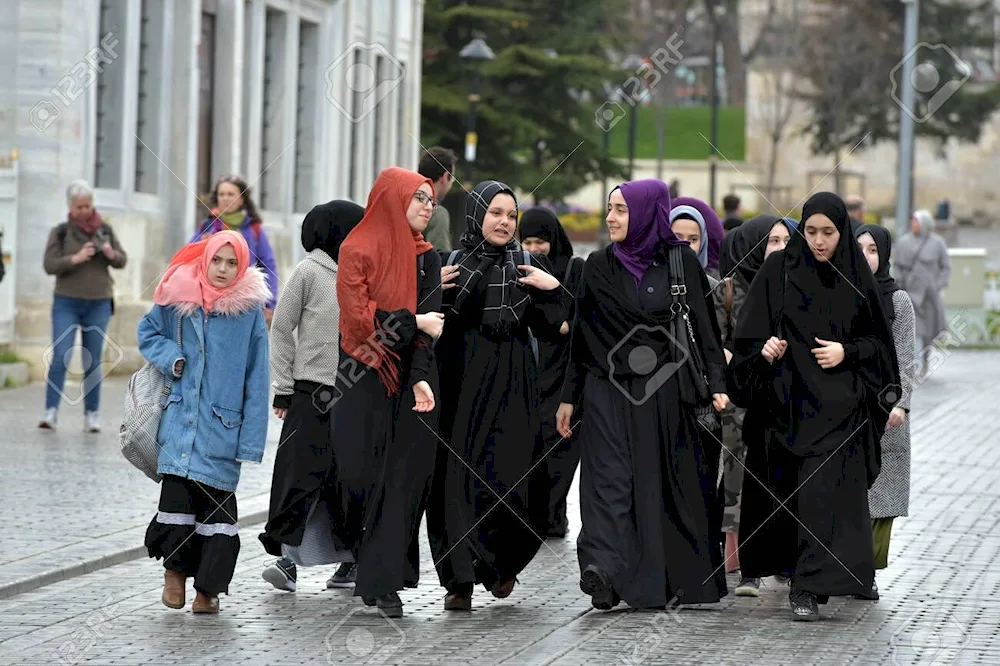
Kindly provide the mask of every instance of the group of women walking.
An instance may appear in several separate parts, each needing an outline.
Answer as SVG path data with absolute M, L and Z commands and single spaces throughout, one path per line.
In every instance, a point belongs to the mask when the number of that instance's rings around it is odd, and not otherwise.
M 756 596 L 765 575 L 788 579 L 793 617 L 811 621 L 830 595 L 876 596 L 875 566 L 884 566 L 892 517 L 906 514 L 905 502 L 890 498 L 909 477 L 907 413 L 913 365 L 913 307 L 889 275 L 889 235 L 879 226 L 852 231 L 843 201 L 825 192 L 806 201 L 801 222 L 760 215 L 727 233 L 711 207 L 696 199 L 672 200 L 666 183 L 651 179 L 623 183 L 609 192 L 607 219 L 612 244 L 580 260 L 554 213 L 536 207 L 520 216 L 515 191 L 503 183 L 485 180 L 470 191 L 459 249 L 441 254 L 422 237 L 436 203 L 431 180 L 395 166 L 379 174 L 364 208 L 339 200 L 315 207 L 304 220 L 301 239 L 308 256 L 291 273 L 273 311 L 269 354 L 264 308 L 271 304 L 264 272 L 250 263 L 246 234 L 226 228 L 179 251 L 157 291 L 157 305 L 139 325 L 142 353 L 173 381 L 160 434 L 164 493 L 146 538 L 151 556 L 165 558 L 164 604 L 183 607 L 185 577 L 195 578 L 197 612 L 218 612 L 218 594 L 229 587 L 239 547 L 234 490 L 242 462 L 262 459 L 269 380 L 274 394 L 271 408 L 284 423 L 275 465 L 270 514 L 260 541 L 276 559 L 263 574 L 276 588 L 295 591 L 298 567 L 340 564 L 326 585 L 347 588 L 392 618 L 404 612 L 398 591 L 418 585 L 422 518 L 448 611 L 469 611 L 477 583 L 498 599 L 510 596 L 545 537 L 567 535 L 566 498 L 579 463 L 582 528 L 578 540 L 581 589 L 598 609 L 713 603 L 728 593 L 726 572 L 740 569 L 739 594 Z

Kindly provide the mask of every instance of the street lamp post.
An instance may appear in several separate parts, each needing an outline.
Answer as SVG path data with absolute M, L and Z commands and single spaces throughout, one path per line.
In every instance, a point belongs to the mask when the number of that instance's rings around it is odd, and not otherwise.
M 643 66 L 644 62 L 639 56 L 629 55 L 624 64 L 627 71 L 630 75 L 629 80 L 631 82 L 630 89 L 624 91 L 630 98 L 628 145 L 628 180 L 632 180 L 634 175 L 634 165 L 636 148 L 638 112 L 639 102 L 642 96 L 642 87 L 634 74 Z
M 494 53 L 482 38 L 476 37 L 460 51 L 460 57 L 466 60 L 472 61 L 473 73 L 470 91 L 468 96 L 469 110 L 464 156 L 465 160 L 465 170 L 464 179 L 466 183 L 472 183 L 472 174 L 478 142 L 478 137 L 476 132 L 477 106 L 480 99 L 479 93 L 481 76 L 479 62 L 495 59 Z
M 710 174 L 708 206 L 715 207 L 718 152 L 719 110 L 718 70 L 718 31 L 719 21 L 724 8 L 721 4 L 717 4 L 718 0 L 713 0 L 711 13 L 712 29 L 710 72 L 711 80 L 710 84 L 711 124 L 710 130 L 711 140 L 711 148 L 709 164 Z
M 912 116 L 901 109 L 900 114 L 899 148 L 899 168 L 895 217 L 895 230 L 897 238 L 906 233 L 912 211 L 912 178 L 914 123 Z M 910 56 L 916 46 L 919 23 L 919 0 L 901 0 L 905 6 L 904 42 L 903 50 L 905 58 L 901 73 L 901 105 L 907 109 L 914 109 L 915 93 L 913 82 L 914 64 L 915 57 Z

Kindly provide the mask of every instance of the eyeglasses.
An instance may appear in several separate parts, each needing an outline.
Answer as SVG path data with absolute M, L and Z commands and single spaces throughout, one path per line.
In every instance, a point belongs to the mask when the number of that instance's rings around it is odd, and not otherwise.
M 430 205 L 432 209 L 436 209 L 438 202 L 434 198 L 427 195 L 423 191 L 418 191 L 414 194 L 413 198 L 419 202 L 424 205 Z

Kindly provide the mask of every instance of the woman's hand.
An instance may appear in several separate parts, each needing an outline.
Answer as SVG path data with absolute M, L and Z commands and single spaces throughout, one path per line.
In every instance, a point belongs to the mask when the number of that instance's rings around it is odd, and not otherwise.
M 567 335 L 569 332 L 570 328 L 568 322 L 564 321 L 561 326 L 558 332 L 562 335 Z
M 84 244 L 78 252 L 71 256 L 71 261 L 75 266 L 89 260 L 96 254 L 96 249 L 93 243 L 89 241 Z
M 425 413 L 433 411 L 435 407 L 435 399 L 432 390 L 427 381 L 423 380 L 413 385 L 413 390 L 415 401 L 413 411 Z
M 113 248 L 110 243 L 106 243 L 102 248 L 102 252 L 106 258 L 110 261 L 114 261 L 117 255 L 116 251 Z
M 722 412 L 729 404 L 729 398 L 727 394 L 723 393 L 717 393 L 713 395 L 713 405 L 717 412 Z
M 558 433 L 564 438 L 568 438 L 572 435 L 571 424 L 571 420 L 574 410 L 574 406 L 569 403 L 560 403 L 557 411 L 556 420 L 556 428 Z
M 887 425 L 887 429 L 891 429 L 898 426 L 903 425 L 906 419 L 906 413 L 904 409 L 895 406 L 890 412 Z
M 439 338 L 443 330 L 445 315 L 439 312 L 432 312 L 424 314 L 418 314 L 415 316 L 418 329 L 435 339 Z
M 441 286 L 442 290 L 452 289 L 458 285 L 453 282 L 457 279 L 461 268 L 457 265 L 452 265 L 450 266 L 442 266 L 441 271 Z
M 536 288 L 545 291 L 550 291 L 560 287 L 560 282 L 555 277 L 540 268 L 528 265 L 521 265 L 517 267 L 527 274 L 517 280 L 522 284 Z
M 837 366 L 844 360 L 845 352 L 842 344 L 838 342 L 833 342 L 815 338 L 816 342 L 823 346 L 811 350 L 821 368 L 825 369 L 829 369 Z
M 274 413 L 279 419 L 284 420 L 287 414 L 288 409 L 274 407 L 273 410 Z
M 761 351 L 761 355 L 770 363 L 781 358 L 787 349 L 787 342 L 772 335 L 765 343 Z

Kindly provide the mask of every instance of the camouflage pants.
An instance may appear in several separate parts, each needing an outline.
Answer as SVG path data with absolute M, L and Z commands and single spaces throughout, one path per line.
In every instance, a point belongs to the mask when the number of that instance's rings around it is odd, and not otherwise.
M 744 465 L 746 457 L 746 448 L 742 440 L 742 430 L 745 410 L 731 405 L 722 412 L 722 437 L 723 447 L 721 465 L 721 478 L 724 494 L 723 532 L 738 532 L 742 491 L 744 475 Z

